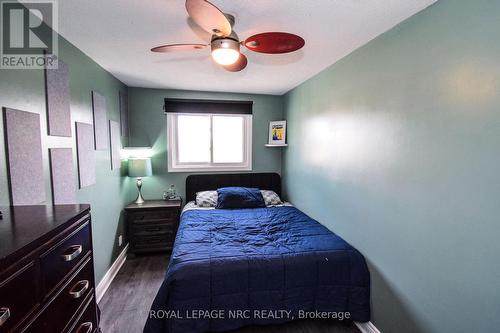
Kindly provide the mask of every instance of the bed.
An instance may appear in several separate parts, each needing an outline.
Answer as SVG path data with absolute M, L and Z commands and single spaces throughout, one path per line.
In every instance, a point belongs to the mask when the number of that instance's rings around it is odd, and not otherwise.
M 225 331 L 252 324 L 274 324 L 302 318 L 325 318 L 346 319 L 365 322 L 370 320 L 370 277 L 364 258 L 360 253 L 341 238 L 290 204 L 284 204 L 272 207 L 236 209 L 213 209 L 199 208 L 191 203 L 183 211 L 174 247 L 165 278 L 152 305 L 144 330 L 148 333 L 161 333 Z M 234 174 L 230 175 L 196 175 L 188 177 L 186 183 L 186 198 L 188 202 L 194 200 L 196 192 L 230 186 L 244 186 L 270 189 L 281 195 L 281 180 L 278 174 Z

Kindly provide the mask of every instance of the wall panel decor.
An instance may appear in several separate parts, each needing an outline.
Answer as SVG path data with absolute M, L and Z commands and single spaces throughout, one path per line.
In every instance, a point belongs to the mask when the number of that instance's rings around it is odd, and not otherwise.
M 56 204 L 72 204 L 76 203 L 76 189 L 74 175 L 72 148 L 49 148 L 51 172 L 53 203 Z
M 119 92 L 120 114 L 120 130 L 121 136 L 126 137 L 130 136 L 129 135 L 128 114 L 128 93 L 125 91 L 121 91 Z
M 67 65 L 59 59 L 58 62 L 58 69 L 45 69 L 46 102 L 47 111 L 48 133 L 50 135 L 56 136 L 71 137 L 70 101 L 69 69 Z
M 40 114 L 4 108 L 5 135 L 7 154 L 7 158 L 11 204 L 16 205 L 33 205 L 42 203 L 46 200 L 43 166 L 41 141 L 40 118 Z
M 118 122 L 110 120 L 109 123 L 110 139 L 110 143 L 111 149 L 110 147 L 111 161 L 111 169 L 113 170 L 121 168 L 120 152 L 121 148 L 120 125 Z
M 93 121 L 94 119 L 94 130 L 95 150 L 102 150 L 107 149 L 107 145 L 108 135 L 107 131 L 108 123 L 107 125 L 106 105 L 106 101 L 105 97 L 94 91 L 92 91 Z
M 78 163 L 79 186 L 81 188 L 92 185 L 96 183 L 96 162 L 94 150 L 93 130 L 91 124 L 82 123 L 76 122 L 77 157 Z

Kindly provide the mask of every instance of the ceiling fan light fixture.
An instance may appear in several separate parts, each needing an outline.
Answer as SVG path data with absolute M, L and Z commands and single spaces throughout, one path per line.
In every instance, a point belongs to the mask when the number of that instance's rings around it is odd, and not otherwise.
M 211 53 L 213 61 L 229 72 L 241 72 L 248 66 L 248 58 L 240 50 L 241 44 L 249 51 L 267 54 L 281 54 L 294 52 L 304 47 L 305 43 L 304 39 L 300 36 L 285 32 L 278 32 L 274 31 L 255 34 L 240 43 L 240 39 L 233 28 L 235 24 L 235 18 L 232 14 L 225 13 L 210 2 L 210 0 L 185 0 L 186 4 L 186 9 L 191 19 L 201 28 L 212 35 L 210 44 L 168 44 L 152 48 L 151 51 L 165 53 L 177 51 L 189 51 L 204 49 L 211 45 Z
M 214 39 L 211 44 L 212 56 L 215 62 L 219 64 L 224 66 L 231 65 L 237 62 L 239 58 L 240 54 L 240 46 L 239 42 L 233 39 L 229 38 L 221 38 L 219 39 Z

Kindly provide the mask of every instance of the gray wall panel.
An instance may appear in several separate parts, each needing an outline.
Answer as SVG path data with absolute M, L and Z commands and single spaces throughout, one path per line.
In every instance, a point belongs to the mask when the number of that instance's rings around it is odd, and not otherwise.
M 69 69 L 67 65 L 59 59 L 58 62 L 58 69 L 45 69 L 46 87 L 46 96 L 48 131 L 48 135 L 58 136 L 71 137 L 70 95 L 69 76 Z
M 107 149 L 108 132 L 107 131 L 108 123 L 107 125 L 106 105 L 106 101 L 105 97 L 94 91 L 92 91 L 93 118 L 94 122 L 95 150 L 102 150 Z
M 46 199 L 45 194 L 41 140 L 40 119 L 39 114 L 5 108 L 4 109 L 6 136 L 6 141 L 8 156 L 9 180 L 11 199 L 12 205 L 31 205 L 43 203 Z
M 112 170 L 121 168 L 120 152 L 121 148 L 120 125 L 118 122 L 110 120 L 109 123 L 110 139 L 110 143 L 111 149 L 110 147 L 111 161 L 111 168 Z
M 53 200 L 53 204 L 73 204 L 77 202 L 76 197 L 76 189 L 74 175 L 73 157 L 71 148 L 52 148 L 48 150 L 50 154 L 51 176 Z
M 94 144 L 93 139 L 93 134 L 92 125 L 78 122 L 76 124 L 77 154 L 79 181 L 80 188 L 92 185 L 96 183 L 96 164 L 95 153 L 93 147 Z

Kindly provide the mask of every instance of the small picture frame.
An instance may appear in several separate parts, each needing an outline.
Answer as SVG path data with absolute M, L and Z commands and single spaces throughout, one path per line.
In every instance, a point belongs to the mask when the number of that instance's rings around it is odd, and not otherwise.
M 269 127 L 269 137 L 268 144 L 271 145 L 285 145 L 286 143 L 286 121 L 271 121 Z

